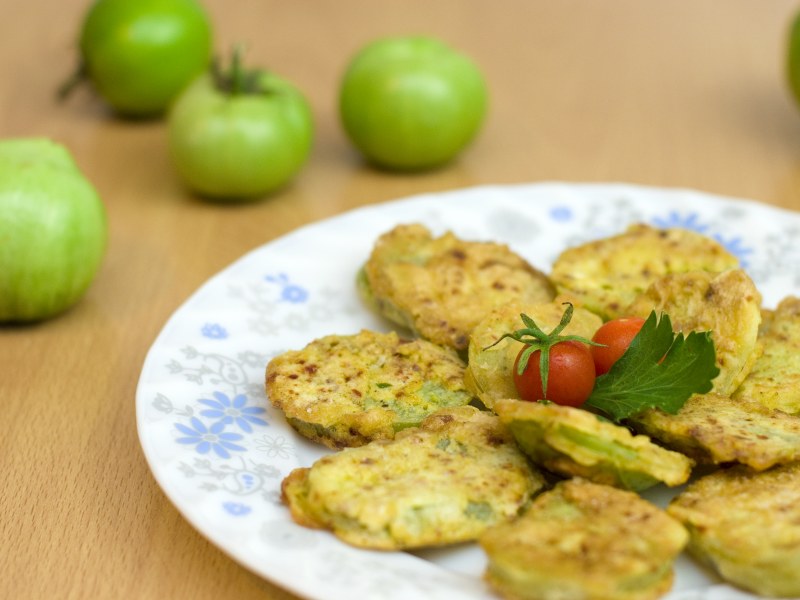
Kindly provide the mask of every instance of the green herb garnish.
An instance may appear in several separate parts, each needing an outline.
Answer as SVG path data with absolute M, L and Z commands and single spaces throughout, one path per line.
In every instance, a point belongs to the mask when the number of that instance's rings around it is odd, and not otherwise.
M 709 392 L 713 386 L 712 381 L 719 373 L 714 345 L 709 332 L 691 332 L 687 335 L 674 332 L 668 315 L 663 313 L 659 319 L 653 310 L 627 350 L 607 373 L 598 377 L 593 390 L 585 405 L 602 413 L 617 422 L 652 408 L 657 408 L 674 415 L 693 394 Z

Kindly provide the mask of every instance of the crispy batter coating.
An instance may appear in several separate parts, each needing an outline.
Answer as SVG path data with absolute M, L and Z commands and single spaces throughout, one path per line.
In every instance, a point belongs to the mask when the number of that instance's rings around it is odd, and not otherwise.
M 449 232 L 435 239 L 423 224 L 400 225 L 379 237 L 358 278 L 358 289 L 367 304 L 389 319 L 436 343 L 462 351 L 467 349 L 469 333 L 485 314 L 495 307 L 514 301 L 529 303 L 546 302 L 554 298 L 554 289 L 548 278 L 504 245 L 496 243 L 463 241 Z
M 689 551 L 716 569 L 723 578 L 736 585 L 764 596 L 793 597 L 800 596 L 800 463 L 793 463 L 762 472 L 755 472 L 741 465 L 717 471 L 692 483 L 669 504 L 667 512 L 682 522 L 690 532 Z
M 660 230 L 644 224 L 634 224 L 621 234 L 569 248 L 558 257 L 553 266 L 551 277 L 559 292 L 574 298 L 578 304 L 608 319 L 624 316 L 628 305 L 662 275 L 698 270 L 718 272 L 739 266 L 738 260 L 716 241 L 693 231 L 677 228 Z
M 560 482 L 555 488 L 538 496 L 528 511 L 518 520 L 491 528 L 479 540 L 488 557 L 486 580 L 505 597 L 517 600 L 641 600 L 658 598 L 671 588 L 673 577 L 673 561 L 689 540 L 686 530 L 665 512 L 631 492 L 578 479 Z
M 717 364 L 721 373 L 715 378 L 713 391 L 729 396 L 740 384 L 751 370 L 761 351 L 761 345 L 758 341 L 758 333 L 761 320 L 761 295 L 748 275 L 742 269 L 732 269 L 718 274 L 702 271 L 671 274 L 659 278 L 629 306 L 626 312 L 633 316 L 647 317 L 652 310 L 668 313 L 675 331 L 710 331 L 716 351 Z
M 468 389 L 482 401 L 485 406 L 491 409 L 495 401 L 506 398 L 518 399 L 519 395 L 513 381 L 513 368 L 516 357 L 523 345 L 515 340 L 507 338 L 494 345 L 502 335 L 524 327 L 520 317 L 521 313 L 529 315 L 543 331 L 549 332 L 558 325 L 565 309 L 563 304 L 554 301 L 548 303 L 525 305 L 514 303 L 496 308 L 483 319 L 473 330 L 470 336 L 467 370 L 465 374 L 465 382 Z M 577 307 L 569 324 L 563 331 L 563 335 L 578 335 L 590 340 L 603 321 L 595 314 Z
M 752 399 L 768 407 L 778 409 L 791 414 L 800 414 L 800 298 L 791 296 L 782 300 L 774 311 L 770 311 L 762 326 L 759 339 L 763 345 L 763 353 L 756 361 L 752 369 L 741 385 L 734 393 L 734 397 Z
M 715 464 L 734 462 L 745 464 L 756 470 L 764 470 L 776 465 L 800 460 L 800 417 L 789 415 L 743 398 L 735 399 L 712 393 L 692 396 L 676 415 L 671 415 L 657 409 L 651 409 L 631 420 L 636 428 L 670 448 L 691 457 L 698 463 Z
M 579 476 L 594 482 L 640 491 L 661 482 L 672 487 L 687 482 L 691 472 L 692 461 L 683 455 L 657 446 L 646 436 L 632 434 L 627 428 L 616 425 L 585 410 L 551 403 L 529 402 L 508 399 L 497 401 L 493 407 L 503 423 L 507 425 L 523 451 L 539 466 L 563 476 Z
M 266 369 L 266 391 L 273 405 L 284 412 L 289 423 L 302 435 L 333 448 L 362 445 L 372 439 L 391 439 L 399 429 L 417 425 L 428 415 L 443 407 L 466 405 L 473 399 L 463 383 L 464 365 L 455 352 L 423 340 L 404 341 L 395 333 L 380 333 L 364 330 L 354 335 L 332 335 L 315 340 L 299 351 L 289 351 L 271 360 Z
M 296 522 L 306 526 L 328 529 L 343 540 L 355 546 L 386 550 L 436 546 L 474 540 L 488 527 L 517 516 L 544 484 L 544 479 L 527 461 L 497 417 L 470 406 L 442 410 L 426 418 L 419 428 L 406 429 L 389 441 L 381 440 L 324 457 L 309 468 L 295 469 L 282 483 L 283 498 Z

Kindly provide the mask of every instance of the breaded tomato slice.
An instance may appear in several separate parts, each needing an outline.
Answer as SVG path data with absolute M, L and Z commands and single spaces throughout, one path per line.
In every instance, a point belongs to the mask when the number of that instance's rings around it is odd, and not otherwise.
M 646 435 L 633 435 L 627 428 L 616 425 L 585 410 L 549 403 L 506 399 L 497 401 L 493 408 L 503 423 L 507 425 L 523 451 L 536 464 L 552 472 L 565 476 L 579 476 L 594 482 L 639 491 L 661 482 L 673 487 L 685 483 L 691 474 L 692 461 L 683 455 L 663 448 L 655 444 Z
M 273 405 L 283 411 L 289 423 L 302 435 L 333 448 L 362 445 L 373 439 L 390 439 L 401 429 L 419 424 L 425 417 L 441 408 L 468 404 L 473 398 L 464 385 L 464 364 L 454 351 L 423 340 L 403 340 L 395 333 L 381 333 L 364 330 L 355 335 L 331 335 L 313 341 L 301 350 L 287 352 L 272 359 L 266 368 L 266 392 Z
M 427 228 L 419 224 L 398 226 L 379 237 L 370 256 L 358 276 L 358 289 L 365 303 L 392 321 L 435 343 L 462 351 L 467 349 L 469 333 L 485 314 L 494 308 L 514 301 L 526 303 L 546 302 L 554 298 L 554 289 L 548 278 L 505 245 L 492 242 L 463 241 L 450 232 L 435 238 Z
M 468 353 L 468 364 L 465 376 L 467 388 L 482 401 L 485 406 L 491 409 L 495 401 L 506 398 L 511 399 L 518 399 L 519 395 L 514 384 L 513 375 L 514 362 L 523 344 L 507 337 L 495 344 L 503 335 L 524 327 L 519 314 L 523 313 L 531 317 L 544 332 L 551 332 L 559 323 L 565 309 L 564 304 L 554 301 L 546 303 L 527 305 L 513 303 L 494 309 L 471 331 Z M 576 335 L 590 339 L 602 324 L 600 317 L 584 309 L 575 308 L 570 322 L 563 331 L 562 335 Z
M 505 597 L 518 600 L 650 600 L 665 594 L 672 586 L 674 560 L 687 543 L 688 535 L 683 526 L 660 509 L 632 492 L 577 479 L 562 482 L 537 497 L 529 510 L 517 520 L 491 528 L 478 540 L 488 556 L 486 580 Z
M 770 311 L 761 329 L 760 340 L 763 346 L 763 353 L 755 362 L 751 371 L 734 393 L 734 397 L 752 399 L 768 407 L 796 415 L 800 414 L 800 297 L 787 297 L 781 301 L 774 311 Z
M 679 228 L 657 229 L 644 224 L 634 224 L 621 234 L 568 248 L 555 261 L 550 275 L 559 292 L 575 299 L 576 305 L 582 306 L 608 319 L 626 316 L 625 310 L 632 301 L 658 278 L 667 274 L 699 270 L 718 272 L 739 266 L 738 259 L 716 241 L 693 231 Z
M 703 464 L 719 464 L 735 462 L 745 464 L 756 470 L 764 470 L 776 465 L 800 460 L 800 417 L 789 415 L 743 398 L 736 399 L 712 393 L 692 396 L 676 414 L 672 415 L 657 409 L 650 409 L 630 420 L 636 428 L 669 448 L 684 454 Z
M 519 450 L 510 434 L 496 416 L 469 406 L 442 410 L 426 418 L 419 428 L 406 429 L 390 441 L 377 441 L 358 448 L 350 448 L 322 458 L 308 468 L 295 469 L 282 483 L 283 498 L 296 522 L 306 526 L 328 529 L 344 541 L 359 547 L 389 550 L 437 546 L 475 540 L 487 527 L 516 517 L 543 486 L 545 481 Z
M 800 597 L 800 463 L 792 463 L 758 473 L 741 465 L 717 471 L 692 483 L 670 503 L 666 511 L 685 525 L 690 533 L 689 551 L 702 561 L 716 569 L 725 580 L 762 596 L 781 597 Z
M 626 312 L 630 315 L 646 318 L 652 310 L 668 313 L 675 331 L 710 331 L 716 352 L 717 365 L 721 371 L 714 381 L 713 391 L 723 395 L 731 395 L 750 372 L 762 349 L 758 336 L 761 319 L 761 295 L 748 275 L 742 269 L 732 269 L 718 274 L 702 271 L 673 274 L 659 278 L 629 306 Z

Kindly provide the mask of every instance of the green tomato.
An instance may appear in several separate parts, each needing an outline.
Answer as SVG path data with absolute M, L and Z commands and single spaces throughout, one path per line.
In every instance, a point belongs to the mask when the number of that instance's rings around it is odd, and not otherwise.
M 800 105 L 800 13 L 794 17 L 788 34 L 787 55 L 786 68 L 788 81 L 791 92 L 795 101 Z
M 94 278 L 105 251 L 107 236 L 107 224 L 104 206 L 94 188 L 78 169 L 68 151 L 50 140 L 38 138 L 0 140 L 0 322 L 20 322 L 40 320 L 54 316 L 76 303 L 85 292 Z
M 267 72 L 242 70 L 235 55 L 233 68 L 227 73 L 214 72 L 200 77 L 178 98 L 170 112 L 168 125 L 170 153 L 178 173 L 189 188 L 203 196 L 223 200 L 244 200 L 258 198 L 283 186 L 295 176 L 307 160 L 313 140 L 313 123 L 310 108 L 303 94 L 293 84 L 278 76 Z
M 368 45 L 357 53 L 345 72 L 341 85 L 339 103 L 341 120 L 348 137 L 367 159 L 381 167 L 400 170 L 413 170 L 434 167 L 451 160 L 472 141 L 484 120 L 487 103 L 487 90 L 483 76 L 475 64 L 467 57 L 438 40 L 428 37 L 398 37 L 379 40 Z
M 212 47 L 212 29 L 207 14 L 197 0 L 98 0 L 89 10 L 83 23 L 80 39 L 80 46 L 84 73 L 109 105 L 122 115 L 137 117 L 153 116 L 164 112 L 178 93 L 209 66 Z

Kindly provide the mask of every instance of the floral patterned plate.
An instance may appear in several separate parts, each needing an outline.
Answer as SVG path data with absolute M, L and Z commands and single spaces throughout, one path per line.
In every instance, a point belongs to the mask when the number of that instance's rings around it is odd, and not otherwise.
M 265 366 L 271 357 L 323 335 L 355 333 L 362 328 L 385 330 L 388 324 L 369 313 L 358 300 L 353 282 L 357 270 L 369 253 L 376 237 L 398 223 L 423 222 L 438 234 L 449 228 L 465 239 L 503 241 L 544 271 L 564 247 L 621 231 L 627 224 L 640 221 L 655 225 L 685 227 L 713 236 L 738 256 L 763 293 L 765 305 L 773 306 L 786 294 L 800 292 L 800 215 L 748 201 L 721 198 L 689 190 L 671 190 L 611 184 L 583 185 L 548 183 L 516 186 L 481 187 L 420 196 L 359 209 L 305 227 L 252 251 L 203 285 L 169 320 L 146 357 L 137 392 L 137 417 L 141 443 L 154 476 L 173 503 L 198 530 L 242 565 L 301 596 L 322 600 L 434 598 L 487 599 L 495 597 L 480 579 L 486 560 L 476 545 L 416 553 L 363 551 L 345 545 L 326 532 L 310 530 L 294 524 L 280 501 L 280 481 L 295 467 L 309 465 L 327 451 L 297 436 L 264 396 L 263 381 Z M 751 598 L 721 583 L 685 557 L 679 557 L 674 588 L 669 600 Z M 659 488 L 649 498 L 664 504 L 673 492 Z

